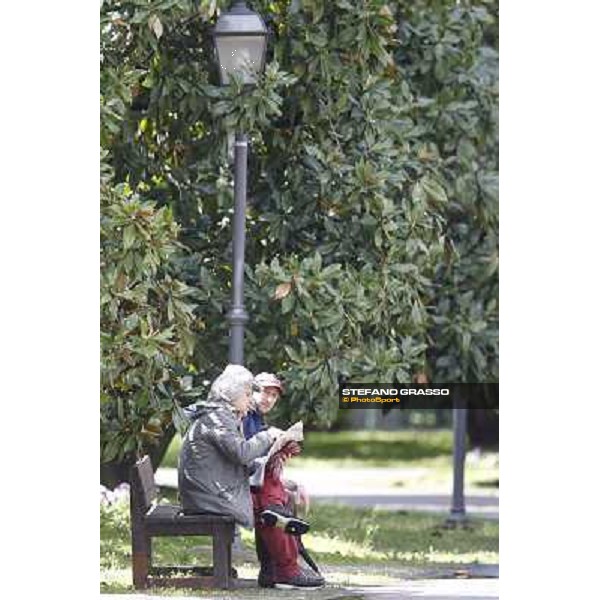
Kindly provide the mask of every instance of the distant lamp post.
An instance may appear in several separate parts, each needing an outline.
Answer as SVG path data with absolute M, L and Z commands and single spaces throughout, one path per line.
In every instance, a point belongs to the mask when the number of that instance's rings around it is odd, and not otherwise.
M 467 408 L 459 408 L 455 407 L 453 410 L 453 485 L 452 502 L 449 519 L 447 521 L 448 526 L 461 526 L 467 524 L 467 519 L 464 494 L 464 470 L 466 454 L 467 414 Z M 456 402 L 454 406 L 460 406 L 460 402 Z
M 221 85 L 229 85 L 233 74 L 239 77 L 244 84 L 253 86 L 264 69 L 267 43 L 267 29 L 261 16 L 249 9 L 243 1 L 237 1 L 230 10 L 220 15 L 213 30 L 213 35 Z M 245 133 L 236 131 L 234 149 L 234 196 L 232 305 L 227 317 L 230 324 L 229 363 L 242 365 L 244 361 L 244 327 L 249 318 L 245 309 L 243 289 L 244 281 L 245 225 L 248 141 Z

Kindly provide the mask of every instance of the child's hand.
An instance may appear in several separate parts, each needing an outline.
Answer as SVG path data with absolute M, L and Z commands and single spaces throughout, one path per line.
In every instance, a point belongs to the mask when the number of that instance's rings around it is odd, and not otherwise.
M 295 456 L 299 455 L 301 452 L 301 447 L 298 443 L 294 441 L 290 441 L 283 447 L 281 451 L 285 456 L 286 459 Z
M 285 460 L 281 452 L 278 452 L 272 456 L 267 465 L 267 471 L 272 473 L 273 477 L 276 479 L 280 479 L 281 477 Z
M 297 484 L 296 496 L 298 504 L 304 507 L 305 513 L 308 513 L 310 505 L 310 499 L 307 491 L 305 487 L 301 484 Z

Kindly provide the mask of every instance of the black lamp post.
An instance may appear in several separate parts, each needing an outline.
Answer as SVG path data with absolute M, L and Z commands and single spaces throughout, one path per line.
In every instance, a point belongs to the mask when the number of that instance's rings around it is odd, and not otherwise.
M 255 84 L 259 75 L 264 69 L 267 41 L 267 29 L 260 15 L 249 9 L 243 1 L 237 1 L 229 11 L 221 14 L 216 23 L 213 33 L 216 55 L 219 67 L 221 85 L 229 85 L 232 73 L 241 78 L 242 82 L 247 85 Z M 244 325 L 249 320 L 244 305 L 243 287 L 244 283 L 245 224 L 248 142 L 246 133 L 236 132 L 234 150 L 234 196 L 232 305 L 227 317 L 230 324 L 229 363 L 242 365 L 244 360 Z

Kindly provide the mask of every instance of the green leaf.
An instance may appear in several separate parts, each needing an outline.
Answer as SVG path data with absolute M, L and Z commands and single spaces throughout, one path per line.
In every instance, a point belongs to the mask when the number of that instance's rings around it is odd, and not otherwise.
M 112 437 L 104 447 L 102 451 L 102 462 L 109 462 L 115 459 L 118 453 L 120 448 L 120 444 L 121 440 L 117 437 Z
M 123 246 L 125 250 L 129 249 L 134 245 L 136 237 L 136 230 L 135 225 L 131 224 L 125 227 L 123 231 Z
M 429 178 L 424 178 L 422 181 L 422 186 L 428 200 L 438 203 L 446 203 L 448 199 L 446 193 L 444 189 L 440 184 L 433 180 Z
M 290 312 L 292 309 L 294 305 L 295 301 L 295 299 L 293 295 L 289 295 L 284 298 L 281 303 L 281 310 L 282 314 L 286 314 Z
M 301 362 L 301 360 L 299 354 L 290 346 L 285 344 L 284 348 L 289 357 L 292 361 L 297 363 Z

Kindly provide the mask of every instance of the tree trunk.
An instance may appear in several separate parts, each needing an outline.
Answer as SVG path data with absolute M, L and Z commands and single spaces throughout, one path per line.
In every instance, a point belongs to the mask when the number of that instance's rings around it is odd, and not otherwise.
M 498 449 L 499 443 L 499 412 L 494 409 L 489 409 L 471 408 L 468 412 L 468 435 L 471 447 L 477 447 L 491 450 Z

